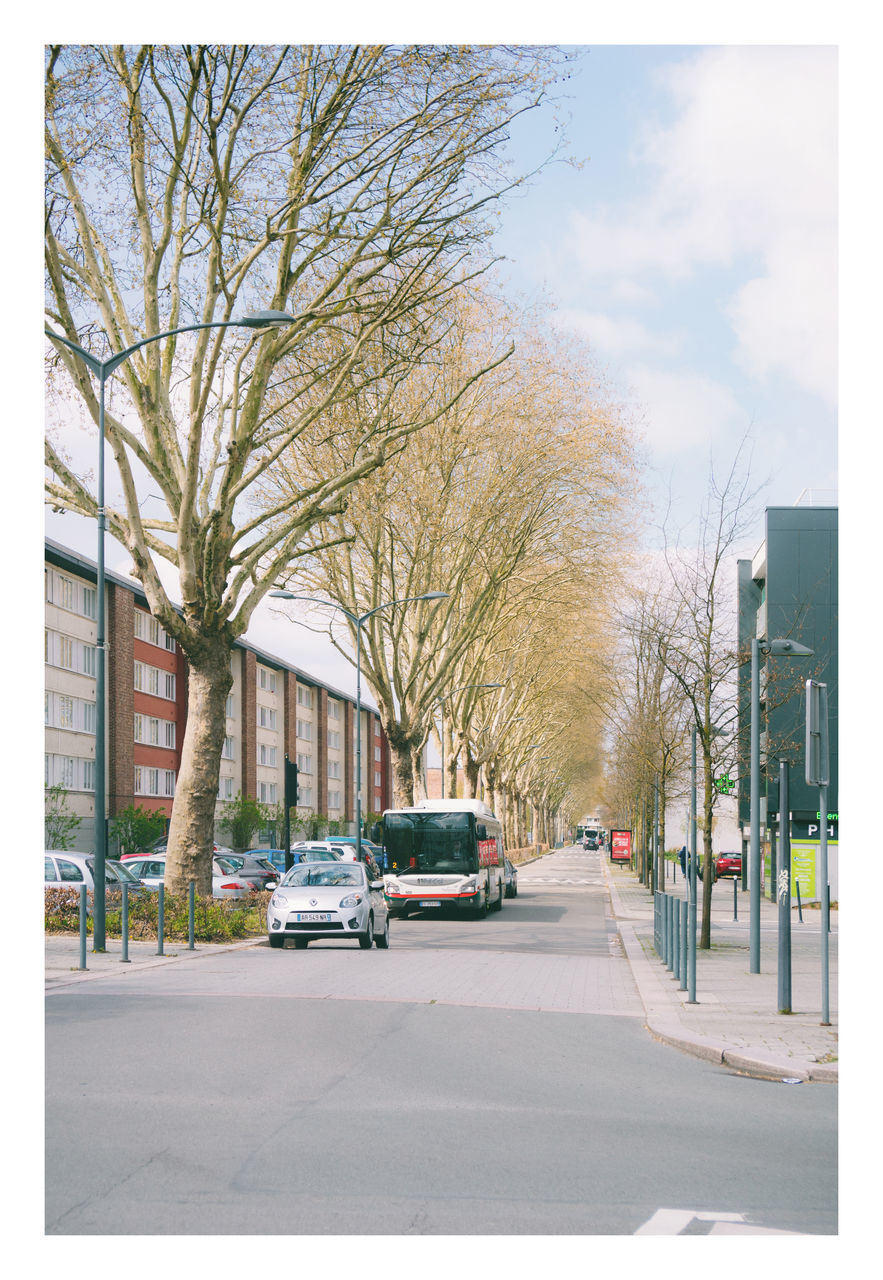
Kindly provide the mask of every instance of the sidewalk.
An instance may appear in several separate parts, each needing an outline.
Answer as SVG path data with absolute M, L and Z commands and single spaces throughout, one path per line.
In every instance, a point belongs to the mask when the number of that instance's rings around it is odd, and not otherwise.
M 162 956 L 157 955 L 157 941 L 129 941 L 127 964 L 122 961 L 122 941 L 116 938 L 107 938 L 105 953 L 93 953 L 91 937 L 86 940 L 86 970 L 80 968 L 80 941 L 78 935 L 45 934 L 45 990 L 48 995 L 54 989 L 111 975 L 118 977 L 135 970 L 171 964 L 186 960 L 192 961 L 222 952 L 254 946 L 263 941 L 263 936 L 226 944 L 195 943 L 194 950 L 190 951 L 186 942 L 165 941 Z
M 696 1004 L 688 1004 L 688 995 L 654 950 L 653 896 L 630 868 L 610 863 L 606 854 L 601 859 L 610 892 L 613 913 L 645 1010 L 647 1028 L 656 1038 L 702 1058 L 727 1065 L 739 1072 L 766 1078 L 837 1082 L 838 1032 L 837 1004 L 838 912 L 832 910 L 829 940 L 829 1011 L 832 1026 L 820 1026 L 822 1000 L 820 911 L 804 908 L 802 925 L 795 905 L 792 914 L 792 1014 L 778 1014 L 778 907 L 761 898 L 760 974 L 749 973 L 749 893 L 736 889 L 738 920 L 734 921 L 734 892 L 731 880 L 720 880 L 713 888 L 711 950 L 696 950 Z M 685 881 L 679 869 L 674 883 L 667 863 L 665 891 L 685 898 Z M 699 922 L 701 927 L 701 885 L 699 889 Z

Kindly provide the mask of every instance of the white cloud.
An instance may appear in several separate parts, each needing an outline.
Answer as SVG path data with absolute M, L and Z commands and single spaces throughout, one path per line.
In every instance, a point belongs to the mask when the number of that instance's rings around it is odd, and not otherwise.
M 688 371 L 656 370 L 641 365 L 628 369 L 628 378 L 635 398 L 643 408 L 646 425 L 646 437 L 658 460 L 701 447 L 706 451 L 717 439 L 728 434 L 735 435 L 744 429 L 745 417 L 744 411 L 729 388 L 707 377 Z
M 633 355 L 640 352 L 668 356 L 676 355 L 683 343 L 677 335 L 666 332 L 654 332 L 638 321 L 628 317 L 616 317 L 603 313 L 572 309 L 563 309 L 555 313 L 556 324 L 579 335 L 593 348 L 611 357 L 620 357 L 627 353 Z
M 610 281 L 621 293 L 625 279 L 641 290 L 651 282 L 688 280 L 705 266 L 744 268 L 746 281 L 722 308 L 733 324 L 737 361 L 755 377 L 783 373 L 798 387 L 834 401 L 837 216 L 836 51 L 827 47 L 751 46 L 706 49 L 665 68 L 659 75 L 677 110 L 672 123 L 648 125 L 635 153 L 650 175 L 647 189 L 631 204 L 572 214 L 572 250 L 577 262 L 597 281 Z

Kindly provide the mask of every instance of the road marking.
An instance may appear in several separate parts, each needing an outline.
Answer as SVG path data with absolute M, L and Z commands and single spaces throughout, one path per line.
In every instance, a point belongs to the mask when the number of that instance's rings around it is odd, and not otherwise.
M 703 1221 L 735 1223 L 745 1223 L 744 1214 L 723 1212 L 674 1209 L 663 1208 L 656 1211 L 653 1216 L 636 1231 L 634 1235 L 678 1235 L 696 1219 Z

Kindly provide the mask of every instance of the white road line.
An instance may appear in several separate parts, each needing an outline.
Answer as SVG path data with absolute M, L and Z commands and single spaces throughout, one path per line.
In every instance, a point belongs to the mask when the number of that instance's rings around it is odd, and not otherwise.
M 738 1223 L 745 1223 L 744 1214 L 723 1212 L 674 1209 L 662 1209 L 656 1211 L 653 1216 L 636 1231 L 635 1235 L 678 1235 L 695 1219 L 703 1221 Z

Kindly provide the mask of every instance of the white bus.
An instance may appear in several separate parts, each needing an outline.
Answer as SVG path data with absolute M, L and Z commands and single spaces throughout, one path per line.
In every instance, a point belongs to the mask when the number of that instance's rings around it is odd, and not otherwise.
M 426 800 L 411 808 L 384 811 L 378 833 L 385 852 L 385 891 L 393 916 L 405 916 L 411 911 L 435 910 L 452 906 L 476 916 L 502 909 L 505 891 L 503 836 L 502 824 L 484 802 L 477 800 Z

